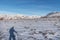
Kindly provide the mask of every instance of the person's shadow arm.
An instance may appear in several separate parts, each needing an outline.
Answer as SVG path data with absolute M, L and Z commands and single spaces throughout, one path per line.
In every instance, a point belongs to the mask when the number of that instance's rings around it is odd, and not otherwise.
M 18 32 L 14 30 L 15 34 L 16 33 Z

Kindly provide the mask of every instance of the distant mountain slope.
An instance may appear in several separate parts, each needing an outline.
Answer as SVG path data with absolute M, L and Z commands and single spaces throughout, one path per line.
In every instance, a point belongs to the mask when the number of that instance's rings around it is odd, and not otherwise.
M 60 12 L 52 12 L 48 14 L 47 13 L 47 17 L 60 17 Z

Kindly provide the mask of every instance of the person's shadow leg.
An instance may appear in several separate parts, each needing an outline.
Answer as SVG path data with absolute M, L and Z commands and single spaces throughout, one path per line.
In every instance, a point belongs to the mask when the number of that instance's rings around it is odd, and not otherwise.
M 16 40 L 15 36 L 14 38 L 13 36 L 13 40 Z
M 11 36 L 10 35 L 9 40 L 11 40 Z

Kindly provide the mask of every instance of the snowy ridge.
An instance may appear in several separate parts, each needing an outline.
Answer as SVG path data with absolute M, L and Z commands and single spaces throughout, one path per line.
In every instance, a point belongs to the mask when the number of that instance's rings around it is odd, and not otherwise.
M 5 20 L 3 19 L 8 20 L 19 19 L 29 19 L 40 18 L 42 16 L 26 16 L 18 14 L 16 15 L 7 15 L 3 14 L 5 15 L 0 15 L 0 20 Z

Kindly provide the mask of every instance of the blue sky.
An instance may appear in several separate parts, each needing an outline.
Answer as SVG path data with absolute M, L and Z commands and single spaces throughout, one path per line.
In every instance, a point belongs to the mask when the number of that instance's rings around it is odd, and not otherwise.
M 58 11 L 59 13 L 60 9 L 60 0 L 0 0 L 0 14 L 17 14 L 30 15 L 37 15 L 42 16 L 48 14 L 49 12 L 53 12 Z

